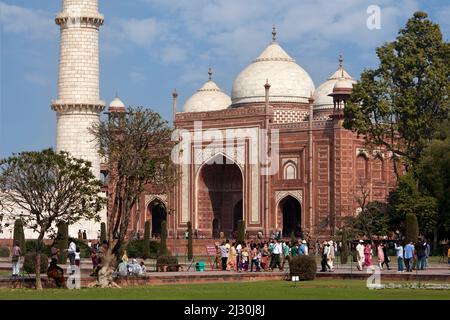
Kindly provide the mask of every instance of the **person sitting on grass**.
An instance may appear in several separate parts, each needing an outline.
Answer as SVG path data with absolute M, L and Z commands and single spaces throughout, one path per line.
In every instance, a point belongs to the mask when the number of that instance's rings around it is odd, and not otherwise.
M 127 277 L 128 275 L 128 266 L 126 262 L 122 260 L 120 260 L 120 262 L 117 268 L 117 275 L 120 277 Z

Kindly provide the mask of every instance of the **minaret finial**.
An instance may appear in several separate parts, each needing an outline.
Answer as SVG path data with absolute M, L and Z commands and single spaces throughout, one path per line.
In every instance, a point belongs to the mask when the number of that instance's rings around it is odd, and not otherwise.
M 273 25 L 272 34 L 272 40 L 275 41 L 276 41 L 276 37 L 277 33 L 275 25 Z
M 339 68 L 341 71 L 341 77 L 344 78 L 344 74 L 343 61 L 344 61 L 343 56 L 341 53 L 339 56 Z
M 208 70 L 209 80 L 212 80 L 213 71 L 211 67 L 210 66 Z

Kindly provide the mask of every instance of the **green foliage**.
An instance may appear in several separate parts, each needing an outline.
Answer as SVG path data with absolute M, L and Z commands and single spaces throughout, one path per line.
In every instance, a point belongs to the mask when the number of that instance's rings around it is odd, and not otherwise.
M 27 254 L 28 253 L 33 253 L 37 252 L 38 248 L 38 240 L 32 239 L 28 240 L 26 240 L 25 245 Z M 41 249 L 41 253 L 46 254 L 44 255 L 50 256 L 51 254 L 51 246 L 49 245 L 43 245 Z
M 80 248 L 80 257 L 83 258 L 90 258 L 90 249 L 88 245 L 86 243 L 81 240 L 77 239 L 73 239 L 73 240 L 76 245 L 76 246 Z
M 406 231 L 405 238 L 406 242 L 411 242 L 409 241 L 415 242 L 417 241 L 419 234 L 419 227 L 417 218 L 415 214 L 413 213 L 407 213 L 406 216 Z
M 23 227 L 23 223 L 22 220 L 18 219 L 16 221 L 15 219 L 14 229 L 13 244 L 18 243 L 23 255 L 26 254 L 25 236 Z
M 129 241 L 126 247 L 127 254 L 129 258 L 144 258 L 144 240 L 136 240 L 138 239 Z M 148 258 L 156 258 L 158 254 L 159 248 L 159 243 L 156 241 L 149 241 L 149 253 Z
M 161 232 L 160 247 L 159 254 L 157 255 L 162 256 L 167 255 L 168 251 L 167 244 L 167 234 L 168 236 L 167 228 L 167 224 L 165 220 L 161 222 Z
M 172 272 L 178 271 L 177 270 L 176 265 L 178 265 L 178 260 L 176 257 L 169 255 L 162 255 L 157 258 L 157 270 L 160 270 L 160 267 L 167 265 L 168 266 L 167 271 Z
M 192 261 L 193 257 L 193 240 L 192 238 L 193 234 L 192 229 L 192 224 L 190 221 L 187 223 L 188 229 L 188 241 L 187 245 L 188 259 L 190 261 Z
M 346 264 L 348 260 L 348 256 L 349 252 L 348 243 L 347 233 L 343 231 L 341 243 L 342 241 L 341 250 L 341 254 L 340 258 L 341 260 L 341 264 Z
M 30 229 L 37 233 L 37 239 L 35 251 L 40 252 L 43 242 L 44 235 L 48 233 L 55 234 L 54 228 L 62 221 L 70 225 L 82 220 L 99 221 L 99 211 L 104 207 L 106 200 L 101 194 L 102 182 L 96 179 L 91 170 L 91 163 L 82 159 L 78 159 L 71 156 L 66 152 L 55 153 L 51 148 L 40 152 L 25 152 L 0 160 L 0 203 L 9 207 L 19 206 L 31 208 L 20 212 L 6 212 L 4 215 L 6 219 L 21 219 L 25 227 Z M 40 279 L 37 279 L 37 286 L 40 287 Z
M 144 227 L 144 237 L 143 241 L 142 258 L 144 259 L 148 259 L 150 256 L 150 221 L 146 221 Z
M 401 29 L 395 41 L 386 43 L 376 50 L 380 63 L 378 68 L 365 70 L 361 75 L 360 80 L 354 87 L 350 100 L 347 104 L 344 113 L 344 127 L 358 133 L 364 137 L 369 147 L 382 147 L 394 153 L 395 168 L 398 168 L 400 156 L 408 169 L 417 162 L 426 146 L 438 129 L 441 122 L 449 117 L 450 67 L 450 44 L 444 41 L 439 26 L 432 23 L 424 12 L 416 12 L 407 22 L 405 28 Z
M 63 264 L 67 263 L 67 255 L 68 257 L 67 251 L 64 250 L 67 249 L 69 244 L 68 239 L 68 228 L 67 223 L 61 221 L 58 225 L 58 230 L 55 241 L 55 245 L 60 251 L 59 250 L 60 253 L 58 259 L 58 263 Z
M 303 255 L 299 256 L 292 257 L 289 263 L 290 276 L 299 276 L 299 280 L 303 281 L 304 280 L 314 280 L 317 272 L 317 267 L 316 260 L 314 256 L 310 256 Z
M 418 183 L 414 178 L 412 173 L 409 173 L 399 178 L 397 187 L 395 191 L 391 192 L 389 200 L 392 208 L 391 223 L 402 231 L 404 230 L 405 226 L 406 216 L 410 214 L 414 215 L 418 220 L 420 227 L 420 233 L 426 236 L 431 233 L 436 225 L 438 217 L 437 210 L 437 200 L 433 197 L 425 195 L 418 190 Z
M 36 272 L 36 253 L 34 252 L 30 252 L 25 255 L 24 261 L 23 268 L 27 273 L 31 274 Z M 48 256 L 45 254 L 41 253 L 40 264 L 40 269 L 41 273 L 45 273 L 47 272 L 48 264 Z
M 0 246 L 0 257 L 5 258 L 9 257 L 10 255 L 10 249 L 6 246 Z
M 344 218 L 344 227 L 347 233 L 356 236 L 366 236 L 371 240 L 374 235 L 386 235 L 386 234 L 390 228 L 389 220 L 390 221 L 389 207 L 384 203 L 377 201 L 372 202 L 368 203 L 364 210 L 355 217 L 349 216 Z
M 423 189 L 424 193 L 428 194 L 437 200 L 437 209 L 438 213 L 437 222 L 437 226 L 442 232 L 446 232 L 450 231 L 450 144 L 450 121 L 446 121 L 436 138 L 432 141 L 424 151 L 416 168 L 416 172 L 420 185 Z
M 241 220 L 238 221 L 238 226 L 237 241 L 243 243 L 245 240 L 245 221 Z
M 144 240 L 130 240 L 128 243 L 127 248 L 126 246 L 127 256 L 130 258 L 142 258 L 143 256 L 143 254 Z
M 102 244 L 107 238 L 106 233 L 106 223 L 104 222 L 101 223 L 100 236 L 100 240 Z

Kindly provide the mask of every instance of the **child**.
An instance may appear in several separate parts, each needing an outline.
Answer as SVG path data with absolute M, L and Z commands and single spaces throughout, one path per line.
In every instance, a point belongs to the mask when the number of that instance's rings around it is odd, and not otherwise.
M 80 265 L 80 252 L 81 254 L 80 249 L 79 247 L 76 248 L 75 257 L 75 263 L 76 267 L 78 267 L 79 269 Z

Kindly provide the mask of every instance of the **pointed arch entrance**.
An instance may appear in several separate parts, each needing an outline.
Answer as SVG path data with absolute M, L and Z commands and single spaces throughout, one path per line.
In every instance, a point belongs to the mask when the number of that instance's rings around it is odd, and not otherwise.
M 302 229 L 301 228 L 301 205 L 299 201 L 295 198 L 290 195 L 288 195 L 279 202 L 279 210 L 282 222 L 282 233 L 283 237 L 289 237 L 293 231 L 296 237 L 301 236 Z
M 224 232 L 226 237 L 230 237 L 235 228 L 235 219 L 239 220 L 243 219 L 243 175 L 239 166 L 233 161 L 221 154 L 219 154 L 208 161 L 199 169 L 197 181 L 196 217 L 199 229 L 208 234 L 217 237 L 220 232 Z
M 167 221 L 167 210 L 165 205 L 161 200 L 157 198 L 150 202 L 148 206 L 148 210 L 150 214 L 151 220 L 151 235 L 152 237 L 156 237 L 161 235 L 161 225 L 162 221 Z

